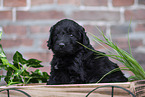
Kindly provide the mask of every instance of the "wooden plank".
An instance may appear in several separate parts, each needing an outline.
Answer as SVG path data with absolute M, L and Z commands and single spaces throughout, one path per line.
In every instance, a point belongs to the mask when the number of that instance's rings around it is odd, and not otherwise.
M 61 85 L 48 85 L 42 84 L 38 85 L 34 84 L 36 85 L 20 86 L 16 86 L 16 85 L 5 87 L 7 86 L 2 86 L 1 85 L 0 90 L 4 89 L 8 89 L 12 88 L 19 89 L 24 91 L 33 97 L 85 97 L 89 92 L 95 88 L 102 86 L 107 85 L 119 86 L 129 90 L 132 92 L 136 92 L 135 89 L 135 85 L 139 85 L 136 88 L 140 85 L 142 85 L 138 83 L 140 82 L 126 82 L 122 83 L 107 83 L 91 84 L 77 84 Z M 106 97 L 111 95 L 111 88 L 109 87 L 105 87 L 97 90 L 92 93 L 91 94 L 89 97 Z M 114 96 L 117 97 L 133 97 L 125 91 L 121 89 L 117 88 L 115 88 L 114 91 Z M 11 91 L 10 93 L 11 97 L 27 97 L 19 93 L 14 92 L 16 91 Z M 0 97 L 5 97 L 6 95 L 6 91 L 2 92 L 0 92 Z
M 135 93 L 137 97 L 145 97 L 145 80 L 139 80 L 141 81 L 136 81 L 134 82 L 135 86 Z

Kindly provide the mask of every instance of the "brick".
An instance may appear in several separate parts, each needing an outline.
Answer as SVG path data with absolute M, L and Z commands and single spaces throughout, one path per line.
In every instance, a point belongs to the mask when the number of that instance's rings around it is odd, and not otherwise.
M 12 11 L 0 11 L 0 20 L 12 20 Z
M 128 44 L 128 39 L 123 37 L 119 38 L 115 38 L 113 39 L 113 43 L 117 45 L 119 48 L 126 49 L 129 47 Z
M 31 5 L 34 6 L 46 4 L 51 4 L 55 1 L 53 0 L 31 0 Z
M 125 20 L 132 20 L 130 19 L 135 20 L 145 20 L 145 9 L 138 9 L 134 10 L 126 10 L 124 16 L 125 14 Z
M 53 56 L 52 52 L 33 52 L 35 53 L 31 52 L 29 53 L 24 53 L 24 56 L 28 58 L 32 58 L 37 59 L 43 62 L 50 62 L 51 61 Z
M 3 75 L 3 70 L 0 70 L 0 75 Z
M 117 46 L 123 49 L 125 49 L 129 50 L 128 39 L 129 38 L 125 38 L 121 37 L 123 38 L 115 38 L 114 37 L 113 42 L 117 44 Z M 143 41 L 141 39 L 137 40 L 130 39 L 130 42 L 131 48 L 136 48 L 140 46 L 143 46 Z
M 139 39 L 134 40 L 132 39 L 130 40 L 131 48 L 136 48 L 140 46 L 143 46 L 143 40 Z
M 145 53 L 137 52 L 131 52 L 133 53 L 133 57 L 141 64 L 144 64 L 145 66 L 144 62 L 145 64 L 145 58 L 144 60 Z M 144 67 L 144 69 L 145 69 L 145 68 Z
M 135 31 L 145 31 L 145 24 L 138 24 L 135 29 Z
M 94 20 L 92 21 L 96 20 L 97 22 L 97 20 L 104 21 L 116 21 L 120 20 L 120 13 L 115 11 L 78 11 L 73 13 L 73 18 L 77 20 Z
M 129 25 L 114 25 L 112 26 L 111 27 L 111 34 L 112 36 L 119 35 L 124 35 L 128 34 L 128 31 Z M 132 32 L 132 28 L 130 28 L 130 32 Z
M 3 29 L 4 33 L 9 35 L 13 34 L 17 34 L 15 35 L 21 36 L 26 35 L 26 26 L 22 26 L 16 25 L 18 26 L 14 25 L 7 25 L 9 26 L 4 26 Z
M 48 39 L 46 40 L 42 40 L 42 45 L 40 46 L 44 49 L 48 50 L 47 43 Z
M 101 35 L 97 28 L 98 27 L 101 31 L 106 32 L 106 27 L 104 26 L 91 25 L 84 25 L 84 27 L 87 33 L 88 32 L 89 32 L 97 36 L 100 36 Z
M 138 3 L 141 5 L 145 5 L 145 0 L 138 0 Z
M 15 52 L 10 53 L 6 52 L 5 53 L 9 62 L 13 60 L 13 56 Z M 2 46 L 3 46 L 3 45 L 2 44 Z
M 41 19 L 39 20 L 52 19 L 60 19 L 65 17 L 64 13 L 60 11 L 57 11 L 53 10 L 51 11 L 41 11 L 37 12 L 25 11 L 18 11 L 17 14 L 17 19 L 20 20 L 38 20 Z
M 0 43 L 2 44 L 3 48 L 9 48 L 23 46 L 32 46 L 33 42 L 33 40 L 29 39 L 3 39 L 3 41 L 2 39 Z
M 114 44 L 115 44 L 120 48 L 126 51 L 130 51 L 129 50 L 128 38 L 122 37 L 118 37 L 120 38 L 113 38 L 112 40 Z M 143 46 L 143 40 L 139 39 L 138 40 L 130 39 L 130 45 L 132 50 L 133 50 L 141 46 Z M 108 49 L 109 49 L 109 48 L 108 47 Z
M 25 7 L 26 5 L 26 0 L 4 0 L 4 6 L 7 7 Z
M 44 26 L 46 25 L 40 26 L 41 25 L 36 25 L 34 26 L 30 26 L 30 32 L 33 33 L 48 33 L 50 29 L 50 26 Z
M 113 6 L 130 6 L 134 4 L 134 0 L 113 0 L 112 2 Z
M 108 1 L 107 3 L 108 0 L 84 0 L 84 5 L 87 6 L 107 6 Z
M 58 4 L 60 5 L 67 4 L 76 5 L 80 5 L 81 4 L 81 0 L 58 0 Z
M 142 64 L 139 62 L 143 69 L 145 70 L 145 66 L 143 62 Z
M 96 50 L 100 51 L 107 52 L 106 49 L 106 48 L 109 49 L 111 48 L 107 45 L 103 43 L 101 43 L 101 45 L 94 41 L 94 43 L 91 43 Z

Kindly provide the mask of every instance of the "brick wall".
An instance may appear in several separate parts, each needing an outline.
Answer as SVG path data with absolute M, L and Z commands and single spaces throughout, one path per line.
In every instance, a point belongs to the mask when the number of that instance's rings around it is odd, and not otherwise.
M 130 20 L 132 20 L 130 34 L 131 44 L 134 56 L 145 69 L 145 59 L 144 61 L 145 53 L 145 0 L 0 0 L 0 29 L 3 30 L 3 35 L 1 43 L 7 56 L 9 60 L 12 60 L 12 55 L 17 51 L 21 52 L 25 58 L 36 58 L 43 61 L 43 65 L 47 68 L 52 57 L 52 52 L 47 50 L 46 43 L 47 39 L 48 41 L 49 31 L 50 27 L 58 21 L 58 20 L 66 18 L 74 19 L 79 23 L 84 26 L 87 32 L 90 32 L 100 37 L 99 32 L 96 28 L 96 25 L 108 35 L 111 31 L 113 40 L 118 44 L 118 46 L 128 51 L 127 36 Z M 91 36 L 89 36 L 93 45 L 96 49 L 104 51 L 104 49 L 92 40 Z

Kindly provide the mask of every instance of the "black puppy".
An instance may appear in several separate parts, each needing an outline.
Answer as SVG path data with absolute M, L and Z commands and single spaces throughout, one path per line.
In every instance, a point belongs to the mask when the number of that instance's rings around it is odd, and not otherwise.
M 80 43 L 94 50 L 94 49 L 91 45 L 87 36 L 84 28 L 72 20 L 66 19 L 65 19 L 58 22 L 53 26 L 51 27 L 50 31 L 50 35 L 49 39 L 48 44 L 49 49 L 53 49 L 52 50 L 54 54 L 51 64 L 51 74 L 48 82 L 46 83 L 49 84 L 71 84 L 90 83 L 95 83 L 104 75 L 110 71 L 118 67 L 115 63 L 111 62 L 106 56 L 102 56 L 101 52 L 96 53 L 92 51 L 87 49 L 81 45 L 78 43 Z M 123 73 L 119 70 L 106 76 L 101 82 L 126 82 L 127 80 L 128 79 L 124 77 Z

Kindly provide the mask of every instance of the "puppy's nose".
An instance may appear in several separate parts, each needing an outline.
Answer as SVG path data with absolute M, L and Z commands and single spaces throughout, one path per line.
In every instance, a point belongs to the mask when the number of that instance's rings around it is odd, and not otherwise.
M 60 48 L 61 47 L 64 47 L 66 45 L 63 43 L 59 43 Z

